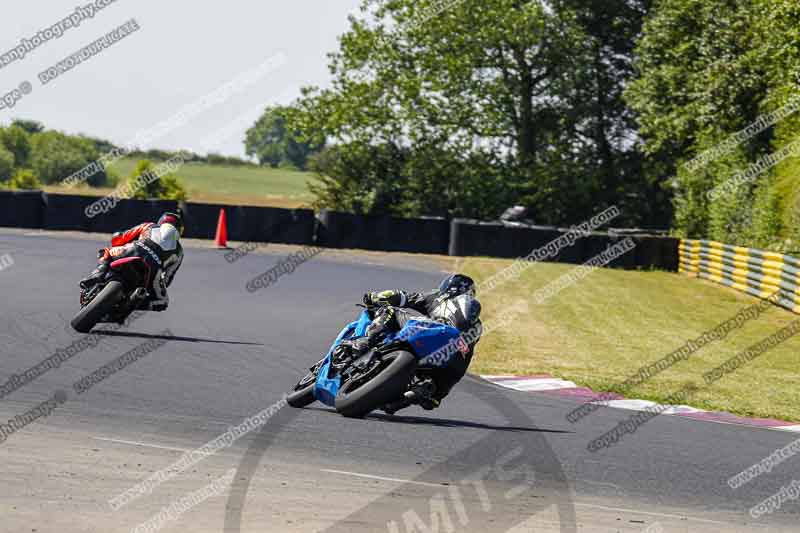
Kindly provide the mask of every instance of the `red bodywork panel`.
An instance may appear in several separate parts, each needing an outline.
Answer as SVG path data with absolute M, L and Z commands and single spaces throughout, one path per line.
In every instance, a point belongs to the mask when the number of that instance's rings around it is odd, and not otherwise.
M 110 267 L 113 269 L 116 269 L 126 264 L 133 262 L 143 262 L 143 259 L 139 257 L 129 257 L 127 258 L 120 259 L 111 263 Z
M 110 269 L 115 270 L 127 265 L 131 265 L 138 263 L 145 267 L 145 288 L 148 288 L 151 282 L 152 272 L 149 264 L 141 257 L 133 256 L 135 257 L 128 257 L 116 260 L 110 264 Z

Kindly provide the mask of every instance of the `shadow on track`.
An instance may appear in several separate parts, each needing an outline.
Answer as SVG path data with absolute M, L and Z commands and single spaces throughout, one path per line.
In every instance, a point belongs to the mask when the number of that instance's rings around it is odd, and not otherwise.
M 572 434 L 572 431 L 550 429 L 510 426 L 498 426 L 467 421 L 428 417 L 423 417 L 403 415 L 392 415 L 376 413 L 368 414 L 366 419 L 391 423 L 417 425 L 423 425 L 450 428 L 462 428 L 481 429 L 495 431 L 522 432 L 527 432 L 565 434 Z M 335 410 L 316 407 L 306 407 L 305 410 L 339 415 Z
M 206 339 L 190 337 L 186 337 L 162 335 L 133 332 L 110 331 L 104 330 L 95 330 L 91 332 L 98 335 L 116 337 L 126 337 L 161 340 L 184 342 L 215 343 L 233 345 L 264 346 L 263 344 L 259 343 Z

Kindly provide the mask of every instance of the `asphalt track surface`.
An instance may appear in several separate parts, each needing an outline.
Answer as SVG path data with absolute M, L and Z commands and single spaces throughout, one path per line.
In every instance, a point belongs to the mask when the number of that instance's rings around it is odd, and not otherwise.
M 188 493 L 202 488 L 232 469 L 237 472 L 230 488 L 164 523 L 162 531 L 648 531 L 798 531 L 799 502 L 788 502 L 778 511 L 754 521 L 746 512 L 797 476 L 797 457 L 735 491 L 725 480 L 797 438 L 793 434 L 659 416 L 612 448 L 590 454 L 586 444 L 631 414 L 606 408 L 573 425 L 564 418 L 577 401 L 505 390 L 468 376 L 434 413 L 412 408 L 396 417 L 375 415 L 363 420 L 347 420 L 318 404 L 304 411 L 283 407 L 263 426 L 114 512 L 106 501 L 260 411 L 280 401 L 306 368 L 316 362 L 343 325 L 355 316 L 355 304 L 366 289 L 432 287 L 443 275 L 428 264 L 396 263 L 390 254 L 381 262 L 320 255 L 267 289 L 249 295 L 244 283 L 273 266 L 285 253 L 269 248 L 229 265 L 220 251 L 189 247 L 166 313 L 150 313 L 0 400 L 0 421 L 11 419 L 64 390 L 67 402 L 0 443 L 0 532 L 128 532 Z M 77 310 L 77 282 L 91 267 L 100 242 L 92 237 L 0 230 L 0 255 L 10 252 L 15 264 L 0 273 L 0 383 L 82 337 L 68 329 L 69 320 Z M 156 338 L 167 329 L 166 344 L 78 396 L 71 384 L 131 349 Z

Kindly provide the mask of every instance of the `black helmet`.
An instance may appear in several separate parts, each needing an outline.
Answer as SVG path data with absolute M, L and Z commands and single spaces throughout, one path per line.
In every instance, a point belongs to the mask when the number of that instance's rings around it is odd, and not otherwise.
M 439 292 L 449 298 L 453 298 L 463 294 L 468 294 L 475 297 L 476 289 L 474 281 L 468 276 L 461 274 L 452 274 L 444 279 L 439 286 Z
M 175 227 L 178 231 L 179 235 L 183 235 L 184 230 L 184 226 L 182 218 L 180 214 L 170 212 L 166 212 L 162 214 L 157 223 L 158 227 L 164 224 L 169 224 Z
M 432 313 L 432 317 L 446 322 L 463 332 L 467 331 L 477 322 L 480 317 L 481 311 L 481 303 L 470 294 L 462 294 L 452 298 L 448 299 L 441 303 Z

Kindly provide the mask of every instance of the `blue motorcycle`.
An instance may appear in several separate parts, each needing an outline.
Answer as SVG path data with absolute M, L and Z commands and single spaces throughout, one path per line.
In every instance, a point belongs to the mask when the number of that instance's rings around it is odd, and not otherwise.
M 373 319 L 372 309 L 365 309 L 355 322 L 348 324 L 337 337 L 326 356 L 299 382 L 286 400 L 291 407 L 301 408 L 318 401 L 335 408 L 342 416 L 360 418 L 377 409 L 382 409 L 389 413 L 414 403 L 414 399 L 420 390 L 431 383 L 430 375 L 432 371 L 449 365 L 453 357 L 459 357 L 469 352 L 469 348 L 457 328 L 427 318 L 423 316 L 409 320 L 403 329 L 386 337 L 377 347 L 360 357 L 354 356 L 349 350 L 337 349 L 343 340 L 364 336 Z

